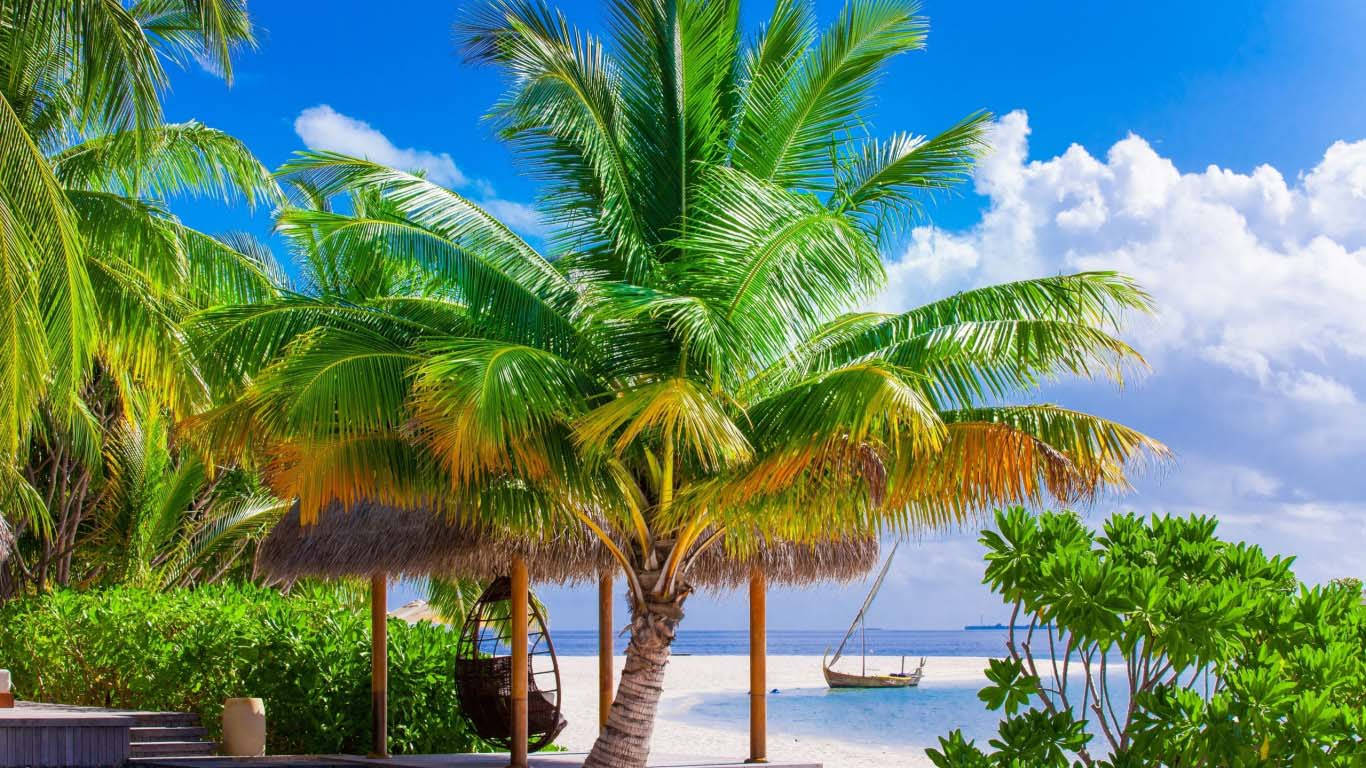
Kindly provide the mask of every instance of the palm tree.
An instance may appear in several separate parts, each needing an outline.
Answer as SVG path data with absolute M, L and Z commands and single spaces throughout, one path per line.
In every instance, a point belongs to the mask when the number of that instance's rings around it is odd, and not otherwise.
M 922 46 L 927 27 L 912 5 L 894 0 L 854 0 L 819 37 L 809 3 L 781 0 L 754 42 L 743 42 L 734 0 L 609 3 L 611 39 L 603 42 L 536 0 L 502 0 L 459 27 L 467 55 L 509 74 L 508 90 L 490 117 L 545 184 L 544 210 L 558 228 L 548 257 L 471 201 L 420 176 L 332 153 L 304 153 L 281 171 L 302 202 L 280 216 L 279 230 L 313 254 L 315 275 L 342 277 L 326 290 L 202 312 L 190 327 L 200 368 L 228 399 L 202 420 L 203 436 L 220 446 L 253 444 L 271 456 L 269 479 L 279 496 L 298 496 L 305 521 L 333 500 L 429 504 L 453 516 L 527 532 L 580 524 L 598 535 L 624 572 L 632 611 L 626 667 L 606 726 L 586 766 L 643 766 L 670 648 L 690 590 L 688 567 L 709 546 L 743 552 L 771 537 L 799 541 L 856 533 L 909 533 L 963 524 L 996 504 L 1083 499 L 1124 483 L 1130 462 L 1166 451 L 1161 444 L 1121 424 L 1054 405 L 1012 403 L 1055 375 L 1121 378 L 1144 361 L 1116 335 L 1125 311 L 1149 311 L 1148 296 L 1124 276 L 1099 271 L 974 289 L 897 315 L 859 310 L 885 283 L 880 251 L 920 212 L 925 196 L 960 182 L 982 149 L 987 114 L 974 115 L 934 137 L 867 137 L 862 117 L 889 59 Z
M 179 417 L 209 397 L 198 375 L 187 364 L 178 322 L 187 312 L 217 302 L 258 300 L 276 292 L 279 274 L 250 241 L 238 236 L 215 238 L 186 227 L 167 208 L 171 200 L 185 195 L 272 205 L 280 193 L 269 173 L 240 141 L 197 123 L 163 124 L 159 99 L 167 81 L 164 63 L 196 63 L 231 79 L 234 51 L 253 42 L 244 0 L 143 0 L 129 4 L 99 0 L 38 0 L 0 4 L 0 264 L 0 479 L 0 525 L 25 538 L 0 587 L 8 595 L 28 581 L 42 587 L 51 573 L 65 583 L 78 537 L 100 501 L 106 438 L 138 401 L 146 418 L 157 407 Z

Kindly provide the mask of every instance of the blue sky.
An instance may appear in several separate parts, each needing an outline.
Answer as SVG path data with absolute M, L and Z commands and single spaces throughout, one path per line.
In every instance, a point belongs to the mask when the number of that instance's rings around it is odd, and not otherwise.
M 1139 276 L 1160 302 L 1159 317 L 1135 323 L 1130 336 L 1151 361 L 1154 371 L 1120 392 L 1107 384 L 1058 383 L 1047 398 L 1119 418 L 1170 443 L 1178 462 L 1140 478 L 1134 493 L 1086 510 L 1095 522 L 1113 510 L 1218 514 L 1225 534 L 1301 557 L 1298 571 L 1311 580 L 1366 572 L 1366 475 L 1358 471 L 1366 452 L 1366 135 L 1366 47 L 1359 45 L 1366 5 L 1355 0 L 1249 3 L 976 2 L 931 0 L 923 7 L 932 24 L 928 50 L 896 61 L 881 88 L 872 130 L 932 133 L 979 108 L 997 113 L 996 151 L 961 195 L 931 207 L 931 218 L 886 255 L 892 282 L 876 304 L 892 310 L 985 282 L 1085 268 L 1115 267 Z M 416 167 L 482 200 L 533 234 L 535 190 L 479 118 L 500 92 L 496 74 L 462 64 L 449 31 L 461 4 L 415 0 L 379 13 L 372 2 L 258 2 L 252 6 L 262 29 L 260 50 L 241 56 L 233 89 L 196 70 L 176 75 L 166 110 L 170 119 L 196 119 L 241 137 L 271 167 L 308 144 Z M 950 627 L 997 615 L 994 600 L 979 586 L 980 562 L 973 532 L 957 532 L 904 546 L 877 623 L 889 627 Z M 782 592 L 770 598 L 774 628 L 839 628 L 862 586 Z M 742 627 L 744 599 L 731 595 L 693 598 L 687 627 Z M 557 626 L 594 627 L 589 590 L 545 589 Z M 266 215 L 181 205 L 184 218 L 205 229 L 267 229 Z M 601 24 L 598 2 L 562 3 L 569 16 L 591 29 Z M 745 15 L 754 29 L 770 6 L 750 1 Z M 818 0 L 821 18 L 833 18 L 839 3 Z

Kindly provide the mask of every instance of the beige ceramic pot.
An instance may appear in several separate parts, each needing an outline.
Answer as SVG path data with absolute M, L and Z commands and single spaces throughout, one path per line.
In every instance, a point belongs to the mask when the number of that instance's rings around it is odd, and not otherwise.
M 230 698 L 225 701 L 222 715 L 223 755 L 239 757 L 256 757 L 265 755 L 266 728 L 265 709 L 263 700 L 259 698 Z

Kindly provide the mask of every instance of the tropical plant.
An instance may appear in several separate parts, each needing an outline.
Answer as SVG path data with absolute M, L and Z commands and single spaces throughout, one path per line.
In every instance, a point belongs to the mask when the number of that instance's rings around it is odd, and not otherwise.
M 274 294 L 279 273 L 247 237 L 211 237 L 185 226 L 168 209 L 169 200 L 185 195 L 272 204 L 280 195 L 273 179 L 240 141 L 197 123 L 162 124 L 160 97 L 168 81 L 164 63 L 195 63 L 231 79 L 233 52 L 252 43 L 252 29 L 243 0 L 145 0 L 130 4 L 89 0 L 38 0 L 0 3 L 0 266 L 0 414 L 0 524 L 17 543 L 0 580 L 0 594 L 10 595 L 70 579 L 72 558 L 110 489 L 104 461 L 121 448 L 105 438 L 141 429 L 135 421 L 185 415 L 208 399 L 201 380 L 183 353 L 179 321 L 188 311 L 221 301 L 253 301 Z
M 280 171 L 299 203 L 280 216 L 279 229 L 303 253 L 314 290 L 263 303 L 206 310 L 191 325 L 198 362 L 216 392 L 235 394 L 199 422 L 201 438 L 234 451 L 250 446 L 270 454 L 269 482 L 279 495 L 299 497 L 305 523 L 334 500 L 423 504 L 455 517 L 526 533 L 580 526 L 602 539 L 624 572 L 631 608 L 629 656 L 608 721 L 586 766 L 643 766 L 670 648 L 689 592 L 688 567 L 709 546 L 741 554 L 773 538 L 801 541 L 859 533 L 907 533 L 959 524 L 1000 503 L 1084 498 L 1124 483 L 1129 462 L 1166 451 L 1158 442 L 1112 421 L 1052 405 L 1009 403 L 1059 374 L 1120 378 L 1143 360 L 1114 334 L 1125 311 L 1148 311 L 1149 298 L 1127 278 L 1106 271 L 1057 276 L 971 290 L 897 315 L 859 311 L 885 284 L 880 252 L 920 214 L 926 196 L 959 183 L 982 150 L 989 116 L 978 113 L 936 136 L 867 137 L 863 117 L 890 58 L 922 47 L 927 27 L 911 2 L 854 0 L 821 36 L 809 3 L 780 0 L 757 40 L 743 41 L 737 1 L 610 2 L 611 39 L 603 42 L 536 0 L 509 0 L 488 5 L 458 28 L 468 57 L 507 72 L 510 86 L 490 117 L 546 186 L 543 208 L 556 229 L 548 257 L 467 198 L 413 174 L 333 153 L 303 153 Z
M 1356 766 L 1366 757 L 1366 662 L 1359 652 L 1366 640 L 1366 611 L 1357 588 L 1338 584 L 1310 587 L 1296 583 L 1289 558 L 1267 557 L 1258 547 L 1218 540 L 1213 518 L 1113 516 L 1098 536 L 1071 513 L 1030 514 L 1019 508 L 997 513 L 996 527 L 981 536 L 987 549 L 985 581 L 1012 609 L 1011 624 L 1024 623 L 1025 631 L 1010 629 L 1007 658 L 991 660 L 980 699 L 1005 715 L 988 754 L 954 730 L 927 754 L 939 768 L 1008 768 L 1014 766 L 1134 766 Z
M 158 592 L 126 586 L 88 591 L 61 590 L 0 606 L 0 654 L 13 674 L 16 691 L 24 699 L 82 705 L 198 713 L 213 740 L 217 738 L 224 699 L 246 695 L 263 697 L 270 722 L 267 747 L 272 754 L 320 754 L 361 753 L 371 743 L 369 619 L 363 590 L 353 597 L 344 586 L 302 585 L 286 597 L 274 590 L 240 584 L 227 584 Z M 396 753 L 445 753 L 487 750 L 454 700 L 456 644 L 446 627 L 389 621 L 390 744 Z

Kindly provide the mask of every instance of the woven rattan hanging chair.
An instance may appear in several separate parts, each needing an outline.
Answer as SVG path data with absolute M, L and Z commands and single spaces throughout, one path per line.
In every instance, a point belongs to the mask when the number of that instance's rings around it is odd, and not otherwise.
M 456 665 L 457 694 L 460 706 L 481 738 L 509 749 L 512 737 L 510 720 L 512 676 L 510 604 L 511 582 L 503 576 L 491 582 L 473 606 L 462 629 Z M 548 746 L 567 724 L 561 713 L 560 674 L 557 658 L 543 617 L 534 600 L 530 600 L 528 610 L 528 751 L 536 751 Z

